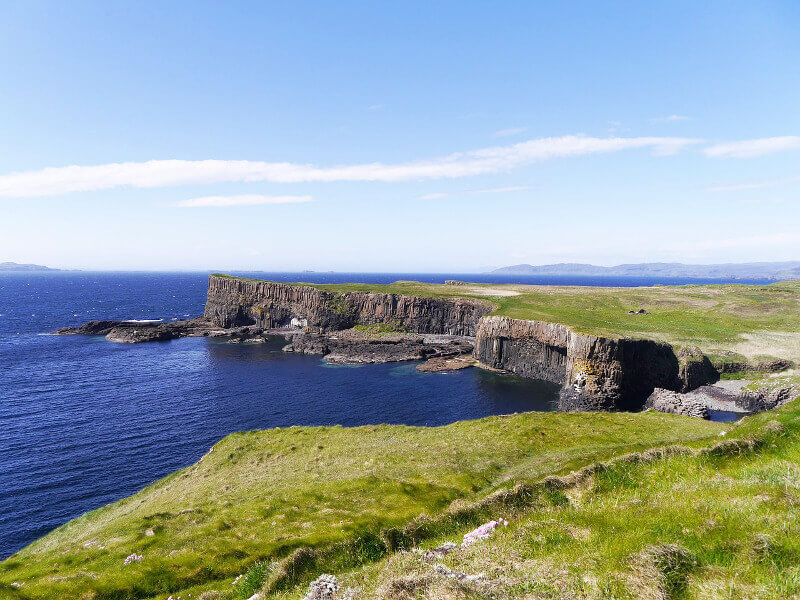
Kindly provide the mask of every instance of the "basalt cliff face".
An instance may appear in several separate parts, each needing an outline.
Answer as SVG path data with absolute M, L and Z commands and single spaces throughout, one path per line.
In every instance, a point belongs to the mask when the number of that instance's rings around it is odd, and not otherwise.
M 477 333 L 474 354 L 480 362 L 492 367 L 507 370 L 522 376 L 545 379 L 564 385 L 559 405 L 564 410 L 587 409 L 635 409 L 641 407 L 654 388 L 684 391 L 715 381 L 718 377 L 706 358 L 693 351 L 676 352 L 669 344 L 646 340 L 616 339 L 577 333 L 562 324 L 534 321 L 528 321 L 495 316 L 481 318 Z
M 408 332 L 465 336 L 474 336 L 481 317 L 493 309 L 488 303 L 466 299 L 443 299 L 407 296 L 395 294 L 353 292 L 335 293 L 307 286 L 229 278 L 211 275 L 209 282 L 205 318 L 222 327 L 253 325 L 265 329 L 296 326 L 315 332 L 346 329 L 361 324 L 392 323 Z

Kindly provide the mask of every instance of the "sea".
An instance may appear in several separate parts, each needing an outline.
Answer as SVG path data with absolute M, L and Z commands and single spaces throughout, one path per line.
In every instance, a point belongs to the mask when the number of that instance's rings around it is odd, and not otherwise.
M 128 345 L 109 342 L 102 337 L 48 335 L 55 329 L 97 319 L 170 321 L 202 314 L 209 273 L 82 272 L 0 273 L 0 560 L 72 518 L 129 495 L 173 471 L 197 461 L 216 441 L 231 432 L 297 425 L 353 425 L 387 423 L 434 426 L 465 419 L 527 411 L 554 410 L 559 386 L 473 368 L 449 373 L 418 373 L 414 362 L 356 366 L 330 366 L 318 357 L 282 353 L 283 337 L 261 345 L 230 344 L 218 339 L 188 338 L 166 342 Z M 574 277 L 398 273 L 242 273 L 235 274 L 280 281 L 389 283 L 400 279 L 434 282 L 457 279 L 489 283 L 524 283 L 599 286 L 630 286 L 695 283 L 704 281 L 666 278 Z

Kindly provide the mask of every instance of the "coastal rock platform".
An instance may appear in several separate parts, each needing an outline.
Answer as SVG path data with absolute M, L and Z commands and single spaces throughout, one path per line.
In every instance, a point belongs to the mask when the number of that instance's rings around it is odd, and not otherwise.
M 157 341 L 165 341 L 182 337 L 214 336 L 231 335 L 232 331 L 220 327 L 205 318 L 199 318 L 167 322 L 145 321 L 115 321 L 111 320 L 91 321 L 79 327 L 67 327 L 56 330 L 53 334 L 62 335 L 102 335 L 111 341 L 126 343 L 135 343 Z
M 450 358 L 472 353 L 473 341 L 469 337 L 437 334 L 423 335 L 407 334 L 373 335 L 351 330 L 345 330 L 325 334 L 303 333 L 292 335 L 290 343 L 282 349 L 286 352 L 325 356 L 326 361 L 335 364 L 362 364 L 417 360 L 425 360 L 435 358 Z

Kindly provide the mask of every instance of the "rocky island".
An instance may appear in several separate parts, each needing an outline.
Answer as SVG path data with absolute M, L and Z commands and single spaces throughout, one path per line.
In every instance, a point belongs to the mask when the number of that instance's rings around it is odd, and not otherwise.
M 582 288 L 509 285 L 497 286 L 449 282 L 443 285 L 400 282 L 389 285 L 327 285 L 291 284 L 247 279 L 217 274 L 210 276 L 204 315 L 194 319 L 164 323 L 97 321 L 75 328 L 62 328 L 55 333 L 103 335 L 117 342 L 163 341 L 186 336 L 223 336 L 235 342 L 258 342 L 268 335 L 281 335 L 288 339 L 283 351 L 326 356 L 330 362 L 362 363 L 425 359 L 420 370 L 444 370 L 475 365 L 562 384 L 559 405 L 562 410 L 638 410 L 646 407 L 684 414 L 707 415 L 707 409 L 764 410 L 784 403 L 798 386 L 794 368 L 800 335 L 800 285 L 794 282 L 761 286 L 731 285 L 636 288 Z M 752 378 L 751 386 L 737 390 L 709 386 L 731 372 Z M 688 407 L 702 405 L 706 411 L 682 407 L 684 400 Z

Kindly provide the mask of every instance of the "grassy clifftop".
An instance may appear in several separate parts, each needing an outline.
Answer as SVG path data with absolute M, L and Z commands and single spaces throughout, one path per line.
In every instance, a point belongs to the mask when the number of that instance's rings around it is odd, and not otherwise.
M 531 413 L 463 422 L 436 428 L 394 426 L 293 428 L 232 434 L 217 444 L 201 461 L 144 489 L 140 493 L 74 520 L 0 563 L 0 598 L 74 598 L 97 599 L 196 597 L 206 589 L 240 597 L 252 591 L 231 585 L 235 577 L 251 569 L 249 576 L 239 582 L 262 581 L 256 561 L 272 561 L 288 555 L 299 547 L 334 548 L 317 567 L 341 570 L 380 558 L 393 536 L 386 531 L 403 527 L 420 514 L 439 515 L 454 502 L 478 501 L 497 489 L 537 480 L 548 473 L 562 472 L 624 452 L 676 442 L 691 443 L 716 438 L 725 425 L 659 414 L 581 414 Z M 134 554 L 143 558 L 125 566 L 125 558 Z
M 800 334 L 800 282 L 784 282 L 767 285 L 742 285 L 736 284 L 638 287 L 634 288 L 469 284 L 453 286 L 412 282 L 398 282 L 387 285 L 352 284 L 313 286 L 332 291 L 386 292 L 413 295 L 449 297 L 469 297 L 487 299 L 496 305 L 495 314 L 521 319 L 538 320 L 563 323 L 581 332 L 610 336 L 627 335 L 689 343 L 706 342 L 710 345 L 733 346 L 743 341 L 742 336 L 760 332 L 782 332 Z M 632 315 L 628 312 L 645 309 L 649 314 Z

